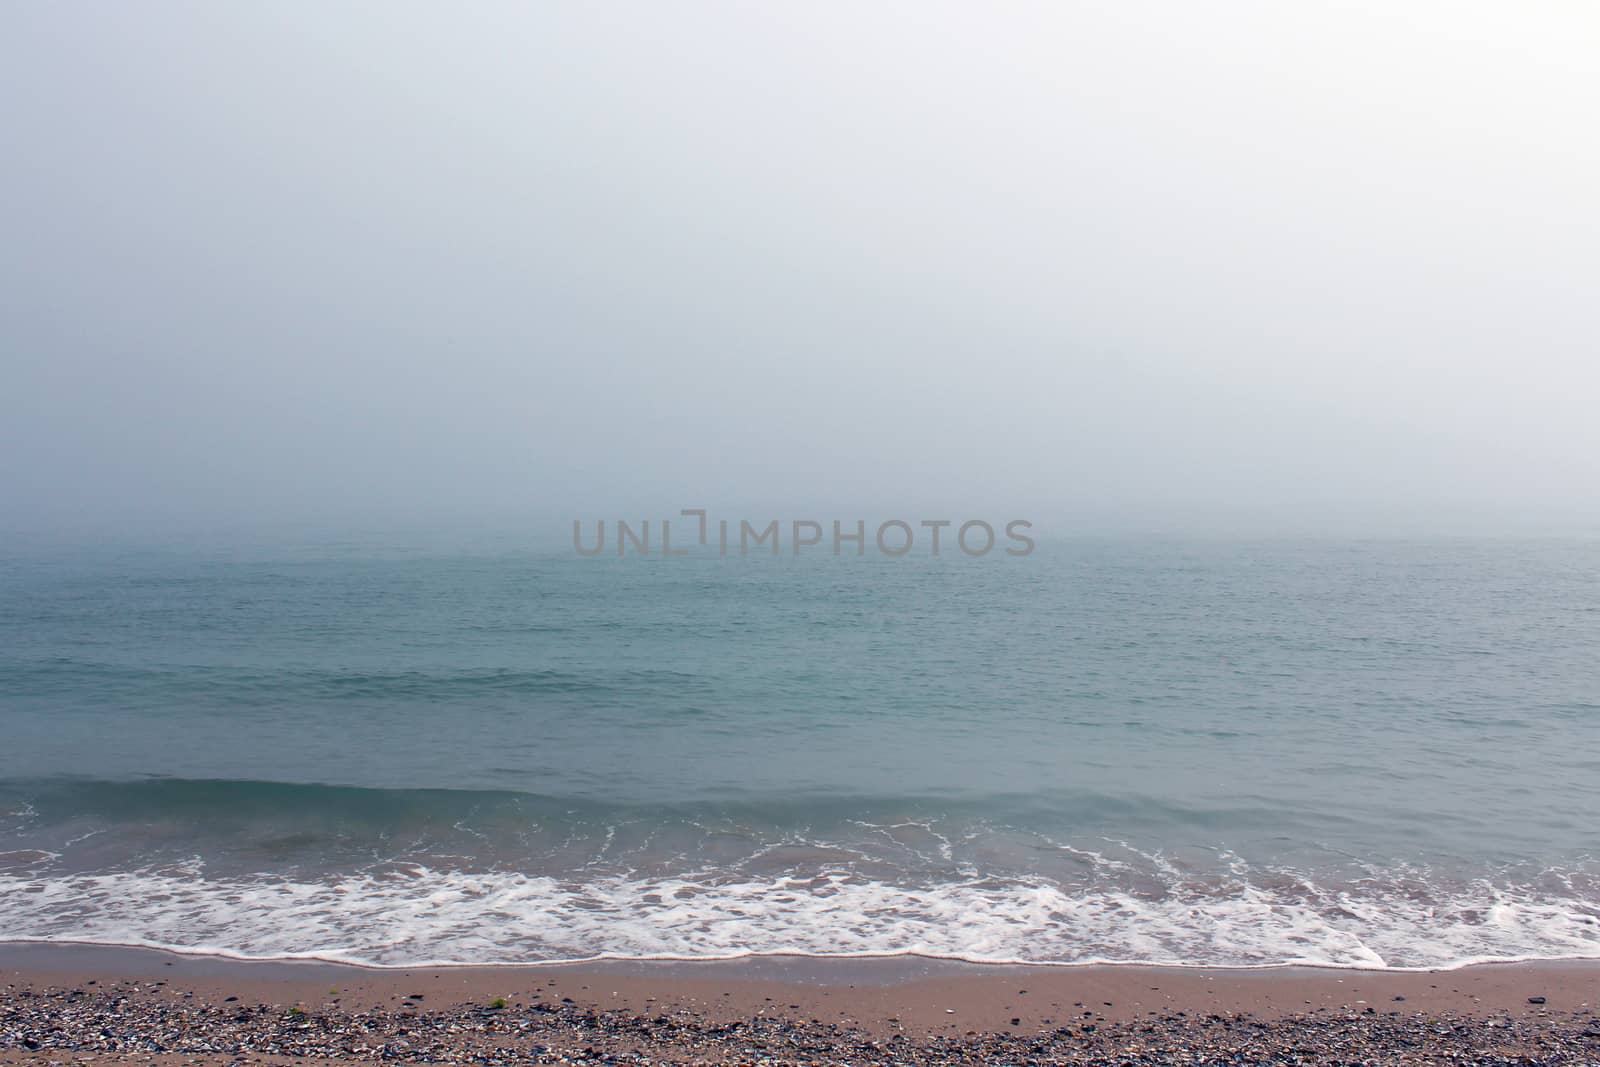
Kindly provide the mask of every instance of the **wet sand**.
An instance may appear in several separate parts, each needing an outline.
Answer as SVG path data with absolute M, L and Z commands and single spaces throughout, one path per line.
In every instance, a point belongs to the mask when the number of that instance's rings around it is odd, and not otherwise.
M 1318 1062 L 1338 1049 L 1346 1062 L 1519 1061 L 1526 1056 L 1554 1063 L 1600 1060 L 1600 962 L 1490 964 L 1445 971 L 1399 973 L 1295 967 L 1246 970 L 1140 966 L 1024 967 L 961 964 L 917 958 L 831 959 L 776 957 L 724 962 L 612 962 L 528 967 L 375 969 L 316 962 L 253 962 L 99 946 L 0 944 L 0 1060 L 41 1055 L 60 1062 L 268 1062 L 275 1056 L 402 1062 L 869 1062 L 948 1063 L 1112 1057 L 1135 1063 L 1189 1062 L 1195 1054 L 1245 1056 L 1247 1062 Z

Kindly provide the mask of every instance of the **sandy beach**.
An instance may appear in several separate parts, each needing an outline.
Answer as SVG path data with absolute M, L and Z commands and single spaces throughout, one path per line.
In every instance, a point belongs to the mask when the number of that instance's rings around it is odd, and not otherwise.
M 1600 963 L 1495 964 L 1432 972 L 1383 972 L 1292 967 L 1246 970 L 1136 966 L 1022 967 L 959 964 L 916 958 L 859 959 L 763 958 L 724 962 L 613 962 L 529 967 L 373 969 L 316 962 L 254 962 L 85 945 L 9 944 L 0 949 L 0 1055 L 5 1061 L 210 1063 L 277 1062 L 279 1058 L 401 1062 L 842 1063 L 1089 1062 L 1593 1062 L 1600 1054 Z

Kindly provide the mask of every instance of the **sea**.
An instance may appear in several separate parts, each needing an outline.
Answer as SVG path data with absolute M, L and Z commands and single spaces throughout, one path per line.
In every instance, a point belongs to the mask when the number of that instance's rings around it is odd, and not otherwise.
M 1415 970 L 1494 960 L 1600 957 L 1600 541 L 1555 539 L 1271 540 L 1042 536 L 1029 556 L 960 554 L 593 556 L 510 534 L 453 542 L 378 534 L 239 540 L 0 539 L 0 939 L 156 946 L 235 957 L 316 958 L 388 966 L 791 954 L 896 955 L 1065 965 L 1117 961 L 1247 967 L 1294 963 Z

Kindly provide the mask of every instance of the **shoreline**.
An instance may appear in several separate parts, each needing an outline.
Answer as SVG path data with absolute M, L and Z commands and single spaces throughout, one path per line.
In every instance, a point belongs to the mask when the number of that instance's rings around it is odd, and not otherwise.
M 320 966 L 376 972 L 532 970 L 554 968 L 586 968 L 598 970 L 639 967 L 735 968 L 815 962 L 821 968 L 848 968 L 856 964 L 872 967 L 896 962 L 916 967 L 984 970 L 998 968 L 1073 970 L 1085 968 L 1157 968 L 1165 970 L 1250 973 L 1295 970 L 1381 974 L 1442 974 L 1484 967 L 1586 965 L 1600 966 L 1600 954 L 1551 957 L 1483 957 L 1432 966 L 1377 966 L 1301 960 L 1267 963 L 1208 963 L 1101 959 L 1077 961 L 1006 959 L 977 959 L 912 950 L 850 953 L 807 952 L 802 950 L 756 951 L 724 956 L 649 956 L 603 955 L 566 959 L 466 962 L 435 960 L 401 964 L 386 964 L 314 953 L 251 956 L 224 949 L 188 948 L 155 943 L 103 942 L 68 938 L 0 937 L 0 967 L 10 952 L 64 952 L 151 953 L 176 960 L 205 961 L 251 966 Z
M 1433 971 L 1382 971 L 1319 967 L 1199 968 L 1144 964 L 973 964 L 919 957 L 754 957 L 721 961 L 616 961 L 570 964 L 381 968 L 307 960 L 245 960 L 131 947 L 0 941 L 0 1007 L 0 1060 L 48 1049 L 98 1057 L 204 1054 L 202 1046 L 239 1056 L 306 1055 L 333 1059 L 496 1058 L 511 1063 L 593 1059 L 707 1062 L 743 1058 L 754 1047 L 775 1063 L 796 1042 L 870 1063 L 875 1048 L 906 1062 L 968 1062 L 959 1056 L 1051 1055 L 1123 1045 L 1183 1047 L 1226 1040 L 1235 1029 L 1302 1042 L 1337 1032 L 1348 1040 L 1493 1041 L 1496 1047 L 1539 1048 L 1547 1061 L 1564 1062 L 1544 1041 L 1592 1059 L 1600 1055 L 1600 960 L 1486 963 Z M 28 1012 L 63 1021 L 48 1031 L 29 1030 Z M 166 1036 L 128 1037 L 122 1027 L 131 1020 L 130 1036 L 146 1025 Z M 314 1038 L 329 1038 L 320 1051 L 302 1046 Z
M 975 962 L 909 953 L 864 956 L 754 955 L 722 959 L 652 959 L 608 958 L 568 962 L 378 966 L 312 957 L 258 959 L 172 949 L 87 942 L 0 941 L 0 977 L 12 985 L 101 981 L 185 983 L 196 996 L 209 987 L 245 986 L 289 998 L 334 987 L 376 995 L 428 986 L 441 998 L 470 1003 L 490 991 L 537 987 L 583 992 L 598 1010 L 614 995 L 626 1006 L 635 992 L 650 991 L 655 1002 L 687 999 L 716 985 L 719 997 L 745 1004 L 754 988 L 789 987 L 809 998 L 850 990 L 891 1001 L 918 996 L 925 989 L 962 989 L 966 999 L 985 986 L 1013 986 L 1023 978 L 1040 992 L 1064 995 L 1092 990 L 1126 990 L 1124 1009 L 1153 1010 L 1158 1002 L 1233 1011 L 1298 1011 L 1306 1007 L 1365 1006 L 1383 994 L 1422 1009 L 1508 1011 L 1529 1006 L 1525 998 L 1543 996 L 1547 1007 L 1600 1011 L 1600 959 L 1489 961 L 1435 969 L 1382 969 L 1299 963 L 1252 966 L 1208 966 L 1138 962 L 1092 963 Z M 1567 991 L 1559 1000 L 1538 986 Z M 608 985 L 607 997 L 591 991 Z

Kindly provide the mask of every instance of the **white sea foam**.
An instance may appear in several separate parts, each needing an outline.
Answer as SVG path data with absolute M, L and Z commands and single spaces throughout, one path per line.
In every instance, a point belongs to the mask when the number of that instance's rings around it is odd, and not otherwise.
M 450 963 L 514 963 L 598 958 L 724 958 L 755 954 L 874 955 L 910 953 L 988 962 L 1148 962 L 1221 966 L 1297 963 L 1352 967 L 1435 968 L 1483 960 L 1600 957 L 1600 902 L 1478 882 L 1451 889 L 1324 891 L 1303 884 L 1290 891 L 1246 886 L 1224 897 L 1170 893 L 1151 900 L 1120 892 L 1071 893 L 1049 883 L 974 881 L 923 888 L 885 884 L 840 872 L 802 881 L 628 880 L 573 882 L 510 873 L 470 874 L 419 869 L 326 882 L 205 879 L 197 869 L 39 877 L 0 875 L 0 930 L 7 939 L 146 945 L 243 957 L 312 957 L 385 966 Z

